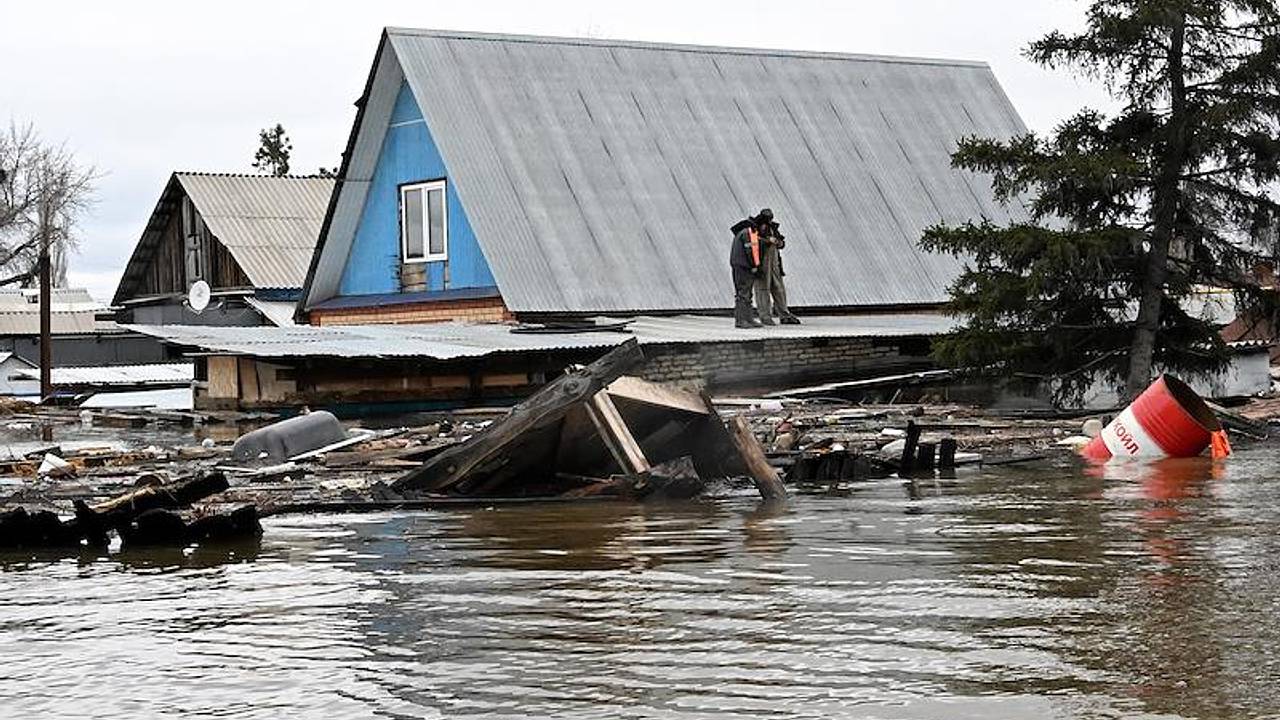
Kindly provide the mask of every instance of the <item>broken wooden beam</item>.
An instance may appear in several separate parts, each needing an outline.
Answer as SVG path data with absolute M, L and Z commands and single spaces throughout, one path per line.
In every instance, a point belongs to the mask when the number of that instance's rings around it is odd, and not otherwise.
M 736 416 L 730 422 L 730 435 L 739 453 L 746 468 L 748 476 L 751 477 L 762 497 L 767 500 L 779 499 L 786 496 L 786 491 L 776 470 L 769 464 L 763 448 L 755 436 L 746 420 L 741 416 Z
M 603 390 L 590 397 L 585 404 L 586 411 L 596 429 L 601 440 L 605 445 L 624 474 L 638 475 L 647 472 L 650 468 L 650 464 L 639 444 L 619 412 L 607 390 Z

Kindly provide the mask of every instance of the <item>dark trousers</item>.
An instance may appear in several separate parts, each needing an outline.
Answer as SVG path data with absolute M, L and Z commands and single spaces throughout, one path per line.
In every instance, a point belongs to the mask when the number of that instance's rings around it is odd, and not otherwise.
M 734 312 L 735 322 L 740 324 L 749 322 L 754 319 L 755 313 L 752 303 L 752 296 L 755 278 L 749 269 L 735 265 L 731 266 L 734 286 Z

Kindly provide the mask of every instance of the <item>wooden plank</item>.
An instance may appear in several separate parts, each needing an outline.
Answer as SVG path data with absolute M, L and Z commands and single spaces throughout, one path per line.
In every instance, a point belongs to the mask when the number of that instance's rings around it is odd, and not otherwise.
M 393 486 L 397 491 L 412 490 L 442 490 L 455 486 L 474 471 L 498 457 L 506 455 L 517 461 L 521 460 L 514 451 L 526 435 L 541 428 L 558 425 L 570 409 L 581 404 L 626 372 L 643 361 L 643 356 L 636 341 L 632 338 L 587 367 L 570 371 L 556 378 L 513 409 L 505 418 L 495 422 L 469 441 L 436 456 L 419 468 L 398 479 Z
M 698 394 L 672 388 L 631 376 L 622 376 L 608 386 L 607 391 L 613 398 L 626 400 L 699 415 L 708 415 L 708 410 L 703 400 Z
M 208 388 L 208 394 L 209 398 L 237 400 L 239 396 L 238 359 L 233 356 L 211 356 L 207 358 Z
M 608 390 L 601 390 L 589 399 L 586 404 L 586 410 L 602 440 L 624 473 L 636 475 L 646 472 L 650 469 L 650 465 L 637 441 L 626 424 L 614 403 Z
M 762 497 L 769 501 L 786 497 L 786 491 L 776 470 L 769 464 L 763 448 L 751 430 L 746 420 L 739 415 L 731 420 L 729 430 L 734 443 L 737 448 L 749 475 L 753 480 Z
M 260 398 L 260 388 L 256 365 L 253 359 L 245 357 L 240 357 L 238 366 L 240 398 L 247 402 L 257 402 Z

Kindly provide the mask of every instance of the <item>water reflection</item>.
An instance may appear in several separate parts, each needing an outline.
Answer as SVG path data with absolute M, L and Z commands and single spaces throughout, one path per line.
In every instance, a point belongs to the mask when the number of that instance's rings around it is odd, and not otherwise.
M 459 522 L 448 522 L 443 526 L 448 537 L 476 552 L 475 564 L 496 568 L 566 570 L 647 569 L 675 562 L 714 562 L 725 555 L 732 540 L 723 532 L 711 530 L 729 516 L 722 505 L 712 502 L 679 502 L 640 504 L 610 502 L 571 506 L 552 504 L 493 508 L 463 515 Z

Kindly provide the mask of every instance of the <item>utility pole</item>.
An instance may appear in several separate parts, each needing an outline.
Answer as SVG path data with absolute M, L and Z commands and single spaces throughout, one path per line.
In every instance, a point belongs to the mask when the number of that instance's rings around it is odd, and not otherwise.
M 51 379 L 52 353 L 51 342 L 51 274 L 49 250 L 51 230 L 51 219 L 49 215 L 49 203 L 47 199 L 41 204 L 40 215 L 40 252 L 38 264 L 39 275 L 40 329 L 40 359 L 39 363 L 41 403 L 48 401 L 53 393 Z

